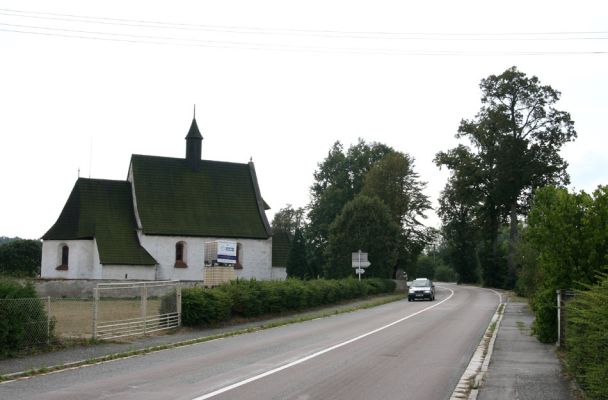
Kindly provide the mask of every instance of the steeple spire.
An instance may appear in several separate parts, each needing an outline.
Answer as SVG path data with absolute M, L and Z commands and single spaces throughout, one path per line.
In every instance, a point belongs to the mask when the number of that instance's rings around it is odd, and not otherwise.
M 194 111 L 192 123 L 190 128 L 186 137 L 186 159 L 187 163 L 192 170 L 196 171 L 200 169 L 200 163 L 202 152 L 202 142 L 203 138 L 199 130 L 195 117 L 196 109 L 194 104 Z

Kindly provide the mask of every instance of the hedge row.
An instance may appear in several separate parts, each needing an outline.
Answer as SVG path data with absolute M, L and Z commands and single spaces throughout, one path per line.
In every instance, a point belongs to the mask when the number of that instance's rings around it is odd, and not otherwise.
M 567 320 L 566 331 L 567 364 L 584 390 L 589 399 L 608 399 L 608 275 L 604 275 L 597 285 L 591 286 L 589 290 L 578 292 L 576 298 L 567 303 L 566 316 Z
M 0 356 L 5 357 L 15 354 L 24 349 L 46 344 L 53 336 L 54 323 L 48 328 L 47 315 L 43 301 L 37 297 L 34 287 L 30 284 L 23 286 L 15 281 L 0 279 Z M 51 338 L 48 337 L 50 328 Z
M 298 310 L 325 305 L 334 304 L 340 301 L 364 297 L 369 295 L 394 292 L 396 284 L 391 280 L 375 278 L 358 281 L 352 278 L 340 280 L 327 280 L 323 279 L 307 281 L 292 279 L 280 281 L 237 280 L 212 289 L 194 288 L 182 290 L 182 321 L 185 326 L 193 326 L 209 325 L 228 320 L 233 317 L 254 317 L 264 314 Z

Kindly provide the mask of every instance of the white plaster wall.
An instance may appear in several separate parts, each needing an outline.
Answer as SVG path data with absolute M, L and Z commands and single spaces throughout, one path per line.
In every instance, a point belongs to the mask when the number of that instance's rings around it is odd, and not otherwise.
M 274 280 L 284 280 L 287 278 L 286 267 L 272 267 L 271 275 L 271 279 Z
M 178 280 L 199 281 L 204 280 L 204 243 L 217 240 L 234 240 L 241 244 L 241 256 L 240 261 L 244 268 L 235 271 L 238 278 L 254 278 L 262 280 L 272 279 L 271 255 L 271 240 L 212 238 L 205 238 L 174 236 L 154 236 L 139 234 L 141 244 L 158 262 L 156 280 Z M 185 243 L 184 258 L 188 268 L 175 268 L 175 244 L 181 241 Z
M 207 241 L 200 238 L 165 236 L 152 236 L 141 234 L 139 236 L 141 245 L 155 258 L 158 263 L 155 276 L 155 280 L 178 280 L 199 281 L 203 281 L 204 247 L 203 243 Z M 175 247 L 176 243 L 181 241 L 185 243 L 184 254 L 184 260 L 188 266 L 187 268 L 175 268 Z
M 93 240 L 68 240 L 64 241 L 54 240 L 45 240 L 42 247 L 41 278 L 78 279 L 99 279 L 95 275 L 94 255 L 96 252 L 96 246 Z M 59 271 L 55 268 L 61 264 L 61 251 L 64 244 L 69 247 L 68 271 Z
M 146 280 L 155 280 L 155 266 L 145 266 L 139 265 L 135 266 L 125 265 L 103 265 L 103 270 L 102 279 L 115 280 L 135 280 L 139 281 Z
M 272 243 L 271 239 L 266 240 L 244 239 L 238 239 L 237 242 L 242 244 L 241 245 L 240 263 L 244 268 L 235 270 L 237 278 L 249 279 L 254 278 L 261 280 L 268 280 L 272 279 L 272 268 L 271 264 L 272 256 Z

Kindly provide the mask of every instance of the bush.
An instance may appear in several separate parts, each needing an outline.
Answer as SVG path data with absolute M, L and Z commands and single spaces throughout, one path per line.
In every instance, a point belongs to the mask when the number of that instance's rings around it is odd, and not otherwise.
M 0 355 L 5 356 L 12 355 L 23 349 L 47 344 L 54 334 L 54 324 L 47 328 L 48 320 L 43 301 L 37 297 L 34 287 L 30 282 L 24 286 L 12 281 L 0 280 Z
M 255 280 L 246 280 L 238 279 L 227 284 L 221 286 L 216 289 L 226 293 L 232 300 L 232 314 L 244 317 L 253 317 L 258 316 L 264 313 L 264 300 L 262 297 L 262 292 L 260 283 Z
M 394 291 L 396 286 L 394 281 L 387 279 L 375 278 L 359 281 L 352 278 L 341 280 L 328 280 L 322 279 L 307 281 L 296 279 L 289 279 L 285 281 L 236 280 L 213 289 L 192 288 L 182 290 L 182 320 L 184 325 L 192 326 L 212 324 L 227 320 L 232 316 L 253 317 L 268 313 L 278 313 L 286 311 L 295 311 L 310 307 L 314 307 L 331 304 L 350 299 L 363 297 L 369 294 L 390 293 Z M 169 297 L 161 301 L 161 307 L 167 308 L 171 306 Z
M 566 316 L 567 321 L 566 328 L 566 342 L 568 366 L 583 388 L 590 399 L 608 399 L 608 335 L 608 279 L 608 275 L 604 274 L 599 284 L 591 287 L 586 292 L 578 292 L 576 298 L 567 303 Z
M 390 293 L 394 292 L 396 288 L 396 284 L 393 280 L 376 278 L 366 279 L 363 281 L 368 287 L 368 293 L 373 294 Z
M 232 300 L 226 292 L 220 290 L 197 288 L 191 288 L 182 290 L 182 323 L 186 326 L 198 326 L 208 324 L 215 324 L 230 319 L 231 316 Z
M 16 239 L 10 242 L 0 245 L 0 274 L 4 274 L 16 277 L 30 277 L 37 276 L 40 270 L 42 245 L 41 241 L 37 240 Z
M 457 280 L 456 274 L 452 268 L 444 264 L 439 264 L 436 269 L 435 272 L 435 280 L 443 282 L 456 282 Z
M 538 340 L 544 343 L 554 343 L 557 339 L 557 314 L 556 295 L 554 289 L 549 288 L 539 292 L 532 298 L 531 303 L 532 308 L 535 314 L 535 319 L 532 327 L 533 333 L 537 336 Z

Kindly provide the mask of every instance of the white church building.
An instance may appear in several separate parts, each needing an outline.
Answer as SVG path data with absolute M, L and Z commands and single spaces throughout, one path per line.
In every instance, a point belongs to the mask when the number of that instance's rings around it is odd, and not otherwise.
M 269 208 L 261 197 L 253 162 L 244 164 L 201 160 L 202 136 L 194 118 L 186 138 L 186 158 L 179 158 L 139 155 L 132 155 L 126 181 L 78 178 L 58 219 L 43 237 L 41 277 L 49 279 L 170 280 L 201 281 L 209 285 L 236 278 L 254 278 L 262 280 L 286 278 L 284 265 L 273 267 L 273 252 L 271 231 L 265 212 Z M 236 263 L 226 266 L 205 265 L 205 244 L 220 240 L 236 243 Z M 284 255 L 277 256 L 275 250 L 275 258 L 285 259 Z

